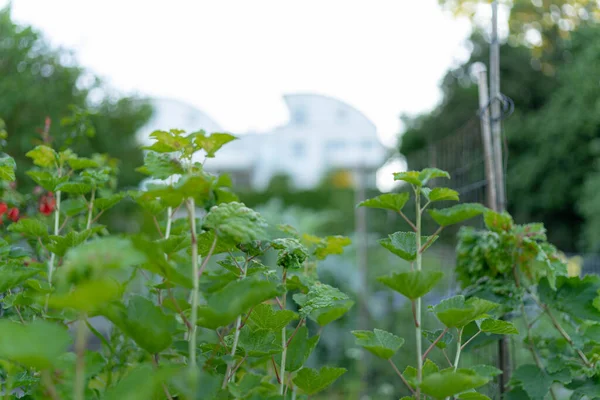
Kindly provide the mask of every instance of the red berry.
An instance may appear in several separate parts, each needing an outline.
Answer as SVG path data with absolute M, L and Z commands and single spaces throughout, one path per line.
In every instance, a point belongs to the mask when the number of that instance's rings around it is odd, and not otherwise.
M 11 208 L 8 212 L 7 216 L 8 216 L 9 220 L 10 218 L 13 222 L 17 222 L 19 219 L 19 210 L 16 208 Z
M 6 212 L 8 208 L 6 203 L 2 202 L 0 204 L 0 216 L 1 216 Z
M 40 200 L 40 204 L 39 209 L 42 214 L 46 215 L 50 215 L 54 210 L 56 203 L 56 201 L 52 193 L 48 193 L 48 194 L 43 196 Z

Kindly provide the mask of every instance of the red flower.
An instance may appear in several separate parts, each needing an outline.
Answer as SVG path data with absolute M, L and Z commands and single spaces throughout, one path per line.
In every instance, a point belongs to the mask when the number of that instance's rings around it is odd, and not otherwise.
M 54 210 L 56 203 L 56 202 L 52 193 L 48 193 L 47 195 L 42 196 L 41 200 L 40 201 L 39 210 L 42 214 L 46 215 L 50 215 Z
M 17 222 L 19 219 L 19 210 L 16 208 L 11 208 L 8 212 L 7 216 L 8 216 L 9 220 L 10 218 L 13 222 Z
M 0 202 L 0 218 L 8 209 L 7 204 L 3 202 Z

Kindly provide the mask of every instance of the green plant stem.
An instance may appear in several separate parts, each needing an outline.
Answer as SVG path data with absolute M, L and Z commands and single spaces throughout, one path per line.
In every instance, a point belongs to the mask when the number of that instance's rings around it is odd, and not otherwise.
M 173 398 L 170 393 L 166 384 L 163 381 L 162 385 L 163 391 L 168 400 L 173 400 Z M 154 354 L 152 357 L 153 364 L 156 370 L 157 369 L 159 368 L 159 356 L 158 354 Z
M 417 359 L 417 382 L 421 383 L 422 377 L 423 360 L 422 353 L 422 343 L 421 320 L 421 298 L 417 298 L 415 302 L 414 318 L 415 320 L 415 328 Z M 422 266 L 421 247 L 421 202 L 420 189 L 415 189 L 415 199 L 416 221 L 415 227 L 416 229 L 416 245 L 417 253 L 415 262 L 417 271 L 421 271 Z M 420 399 L 420 389 L 417 388 L 416 396 L 417 400 Z
M 196 331 L 198 300 L 199 283 L 198 264 L 198 252 L 196 228 L 195 203 L 194 199 L 190 198 L 187 202 L 191 236 L 192 258 L 193 288 L 191 306 L 192 306 L 191 315 L 191 328 L 188 339 L 189 347 L 189 367 L 191 370 L 195 370 L 196 364 Z
M 533 357 L 536 364 L 541 371 L 545 374 L 545 370 L 542 362 L 537 353 L 536 349 L 535 344 L 531 335 L 531 325 L 528 320 L 525 308 L 523 303 L 520 304 L 521 311 L 526 328 L 527 334 L 527 339 L 529 343 L 529 349 Z M 555 400 L 557 400 L 557 396 L 552 387 L 550 387 L 550 391 L 551 397 Z
M 59 398 L 57 390 L 52 380 L 50 373 L 46 368 L 45 370 L 43 370 L 41 374 L 43 385 L 44 385 L 46 389 L 48 394 L 52 400 L 57 400 L 61 399 Z
M 458 330 L 457 348 L 454 363 L 454 370 L 455 372 L 458 368 L 459 363 L 461 354 L 462 346 L 462 336 L 464 327 Z
M 470 338 L 461 346 L 461 350 L 465 348 L 468 344 L 478 336 L 482 331 L 480 330 Z
M 86 336 L 86 316 L 82 315 L 79 320 L 77 326 L 75 347 L 76 353 L 76 365 L 74 389 L 74 400 L 85 400 L 85 358 Z
M 91 198 L 89 203 L 88 206 L 88 212 L 87 219 L 86 230 L 91 228 L 92 221 L 93 207 L 95 199 L 95 189 L 93 189 L 91 194 Z
M 13 383 L 13 374 L 12 374 L 8 371 L 6 371 L 6 376 L 4 388 L 4 397 L 3 395 L 4 400 L 9 400 L 11 396 L 12 389 Z
M 435 239 L 436 236 L 440 234 L 444 227 L 442 226 L 440 226 L 428 240 L 420 249 L 419 252 L 422 253 L 428 248 Z
M 280 370 L 281 383 L 280 386 L 280 395 L 284 395 L 285 383 L 285 369 L 287 352 L 286 339 L 286 329 L 285 325 L 282 329 L 282 347 L 283 347 Z M 282 301 L 282 309 L 285 310 L 286 306 L 287 290 L 284 290 Z M 287 274 L 287 270 L 284 268 L 282 279 L 282 283 L 285 289 L 285 287 Z
M 240 332 L 242 325 L 242 315 L 239 315 L 236 320 L 234 336 L 234 340 L 232 345 L 231 356 L 234 357 L 237 350 Z M 234 377 L 234 373 L 232 370 L 233 364 L 232 360 L 228 365 L 225 376 L 223 384 L 223 388 L 226 388 L 227 382 L 231 381 Z M 242 280 L 246 277 L 247 271 L 248 262 L 245 262 L 242 268 L 242 273 L 239 280 Z
M 449 328 L 445 328 L 443 332 L 436 338 L 425 352 L 422 357 L 422 359 L 424 362 L 426 358 L 429 353 L 435 346 L 443 337 L 448 331 Z
M 546 314 L 550 319 L 554 327 L 576 352 L 580 358 L 586 366 L 591 368 L 593 366 L 591 364 L 585 355 L 580 349 L 576 349 L 573 341 L 569 334 L 564 330 L 547 305 L 542 303 L 532 292 L 528 290 L 529 293 L 536 303 Z
M 296 386 L 294 386 L 292 391 L 292 395 L 291 400 L 296 400 L 297 393 L 297 389 Z
M 165 234 L 165 238 L 169 238 L 170 236 L 172 221 L 172 207 L 168 207 L 167 212 L 167 222 Z
M 59 221 L 60 223 L 60 214 L 61 196 L 61 192 L 57 190 L 56 195 L 56 206 L 54 214 L 54 235 L 57 236 L 59 235 L 60 226 Z M 51 287 L 52 281 L 54 269 L 54 265 L 56 256 L 55 253 L 51 253 L 51 254 L 48 266 L 48 282 Z M 46 308 L 47 310 L 47 303 Z
M 390 358 L 388 361 L 389 362 L 396 373 L 400 378 L 413 395 L 415 394 L 415 390 L 413 389 L 405 378 L 395 364 Z

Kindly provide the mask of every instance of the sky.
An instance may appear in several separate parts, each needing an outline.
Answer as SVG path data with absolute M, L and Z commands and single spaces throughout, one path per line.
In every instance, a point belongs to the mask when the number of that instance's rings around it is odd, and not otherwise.
M 401 127 L 399 115 L 421 113 L 433 108 L 440 99 L 439 83 L 448 68 L 469 56 L 463 44 L 470 31 L 469 22 L 444 13 L 435 0 L 212 0 L 12 0 L 13 17 L 17 22 L 30 24 L 42 32 L 52 45 L 74 50 L 79 63 L 101 77 L 113 88 L 121 93 L 173 98 L 190 103 L 206 113 L 226 130 L 239 134 L 250 131 L 264 131 L 286 122 L 289 117 L 282 98 L 284 94 L 309 92 L 335 97 L 357 108 L 375 123 L 380 138 L 385 145 L 393 146 Z

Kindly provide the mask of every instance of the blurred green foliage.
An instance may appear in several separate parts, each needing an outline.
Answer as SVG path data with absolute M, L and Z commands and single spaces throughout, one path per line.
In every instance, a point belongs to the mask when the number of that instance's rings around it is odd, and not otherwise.
M 515 114 L 505 121 L 504 130 L 508 140 L 508 153 L 507 193 L 510 211 L 517 221 L 539 220 L 548 227 L 550 241 L 565 251 L 600 250 L 600 222 L 597 217 L 600 207 L 594 197 L 600 179 L 594 165 L 600 156 L 600 119 L 598 111 L 600 100 L 596 81 L 591 81 L 600 74 L 600 26 L 582 25 L 577 31 L 571 33 L 570 39 L 555 43 L 555 74 L 551 76 L 542 73 L 532 66 L 530 48 L 523 46 L 502 45 L 501 56 L 502 91 L 515 102 Z M 443 101 L 433 112 L 414 118 L 404 117 L 407 129 L 401 138 L 400 151 L 405 155 L 424 147 L 430 140 L 434 141 L 453 133 L 477 114 L 477 87 L 468 72 L 473 63 L 488 60 L 488 47 L 482 35 L 476 34 L 472 37 L 473 51 L 471 57 L 465 64 L 447 74 L 443 82 Z
M 69 146 L 77 153 L 86 156 L 95 153 L 108 153 L 122 161 L 118 180 L 122 186 L 135 186 L 142 176 L 135 172 L 135 167 L 142 163 L 142 154 L 136 142 L 135 133 L 145 124 L 152 114 L 151 106 L 141 99 L 133 97 L 118 97 L 102 84 L 101 80 L 92 75 L 77 64 L 72 54 L 65 50 L 52 48 L 42 36 L 30 26 L 20 25 L 12 20 L 10 6 L 0 10 L 0 98 L 0 117 L 4 120 L 9 137 L 4 151 L 13 155 L 18 165 L 17 176 L 21 185 L 32 185 L 31 180 L 24 179 L 24 173 L 32 164 L 25 156 L 25 152 L 41 141 L 40 133 L 44 128 L 46 116 L 52 121 L 49 132 L 57 149 Z

